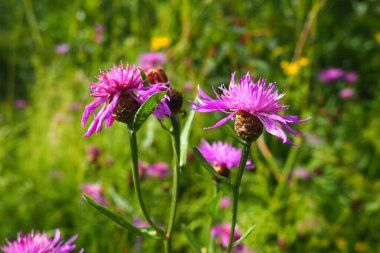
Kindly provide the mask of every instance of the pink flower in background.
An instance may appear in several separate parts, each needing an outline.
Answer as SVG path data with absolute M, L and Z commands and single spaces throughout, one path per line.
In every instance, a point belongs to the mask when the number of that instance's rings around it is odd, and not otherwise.
M 351 83 L 349 84 L 356 82 L 358 78 L 358 74 L 355 72 L 346 72 L 344 76 L 344 80 L 348 83 Z
M 228 197 L 224 197 L 220 200 L 219 204 L 220 208 L 224 209 L 228 208 L 231 204 L 231 199 Z
M 336 81 L 344 77 L 345 76 L 345 72 L 343 69 L 337 68 L 326 68 L 319 72 L 319 80 L 324 83 L 327 83 Z
M 140 219 L 141 218 L 137 218 L 133 219 L 133 225 L 139 228 L 150 227 L 149 223 Z
M 87 150 L 88 156 L 88 162 L 93 163 L 97 163 L 99 158 L 101 154 L 101 150 L 98 146 L 94 145 L 90 145 Z
M 70 51 L 70 45 L 66 43 L 61 43 L 63 44 L 58 44 L 55 48 L 55 52 L 58 54 L 65 54 Z
M 17 99 L 15 102 L 15 107 L 19 109 L 25 109 L 28 105 L 28 101 L 24 99 Z
M 202 143 L 199 147 L 199 150 L 207 161 L 212 165 L 217 167 L 221 167 L 225 166 L 229 170 L 233 167 L 237 167 L 239 166 L 242 150 L 234 147 L 228 143 L 224 143 L 220 141 L 210 144 L 206 141 L 202 139 Z M 247 160 L 246 169 L 251 169 L 255 167 L 249 159 Z
M 158 52 L 150 52 L 140 55 L 139 60 L 139 62 L 141 67 L 144 71 L 148 71 L 149 69 L 159 67 L 166 63 L 167 61 L 166 56 L 164 53 Z
M 95 27 L 95 41 L 97 44 L 101 44 L 104 40 L 104 36 L 105 28 L 103 24 L 97 24 Z
M 292 172 L 292 176 L 293 175 L 298 178 L 303 180 L 307 180 L 311 178 L 312 177 L 312 173 L 300 167 L 297 168 Z
M 151 165 L 140 161 L 139 164 L 139 173 L 141 177 L 146 177 L 144 176 L 151 177 L 156 177 L 160 179 L 163 179 L 168 176 L 171 175 L 171 172 L 167 163 L 163 162 L 156 163 L 152 164 Z
M 196 101 L 190 101 L 194 106 L 193 110 L 206 113 L 220 111 L 229 115 L 207 129 L 219 127 L 229 120 L 233 120 L 235 115 L 244 114 L 248 114 L 258 119 L 269 133 L 281 139 L 285 144 L 296 145 L 289 140 L 282 128 L 294 135 L 299 134 L 291 128 L 288 123 L 297 124 L 310 120 L 310 117 L 304 120 L 299 120 L 297 116 L 283 116 L 278 113 L 285 111 L 290 106 L 279 104 L 279 100 L 286 94 L 279 94 L 275 88 L 277 83 L 270 83 L 267 85 L 265 79 L 259 79 L 255 84 L 248 72 L 246 76 L 242 76 L 238 84 L 236 84 L 234 78 L 235 74 L 232 74 L 229 89 L 222 85 L 218 88 L 223 92 L 220 96 L 214 89 L 216 99 L 211 99 L 198 85 L 198 90 L 201 97 Z
M 84 127 L 90 115 L 94 114 L 94 119 L 84 137 L 88 137 L 95 132 L 99 133 L 102 129 L 104 121 L 106 123 L 106 127 L 110 127 L 113 123 L 115 119 L 126 123 L 132 121 L 135 114 L 141 104 L 153 94 L 168 89 L 164 84 L 157 84 L 147 87 L 144 86 L 140 71 L 137 67 L 126 65 L 120 64 L 120 66 L 115 66 L 107 71 L 105 72 L 101 72 L 98 78 L 98 82 L 94 82 L 90 84 L 91 94 L 94 98 L 93 102 L 86 106 L 82 118 L 82 126 Z M 162 101 L 153 113 L 156 117 L 160 119 L 165 116 L 170 115 L 170 110 L 166 103 Z M 103 106 L 97 114 L 94 110 L 100 106 Z M 163 100 L 168 98 L 166 96 Z
M 35 232 L 33 231 L 29 234 L 24 235 L 19 233 L 16 241 L 7 241 L 7 245 L 1 246 L 1 250 L 5 253 L 68 253 L 73 251 L 77 247 L 72 243 L 77 239 L 77 235 L 71 237 L 65 244 L 61 237 L 60 232 L 57 228 L 54 238 L 50 238 L 46 233 Z M 82 253 L 84 249 L 80 249 L 80 253 Z
M 348 99 L 352 98 L 355 94 L 354 90 L 351 88 L 346 88 L 342 89 L 339 93 L 339 97 L 342 99 Z
M 93 184 L 82 184 L 81 187 L 83 193 L 89 196 L 97 202 L 105 206 L 108 206 L 108 203 L 104 196 L 103 191 L 103 189 L 100 184 L 95 183 Z
M 311 145 L 320 145 L 322 143 L 322 139 L 318 135 L 308 134 L 304 134 L 304 137 L 307 143 Z
M 220 225 L 214 226 L 211 230 L 211 235 L 214 237 L 218 244 L 226 248 L 228 247 L 230 233 L 231 225 L 230 223 L 225 223 Z M 241 234 L 237 227 L 236 226 L 234 233 L 234 237 L 233 242 L 237 241 L 241 236 Z M 242 252 L 244 248 L 245 247 L 241 244 L 240 244 L 232 249 L 238 252 Z
M 192 83 L 188 82 L 184 84 L 183 89 L 184 92 L 190 92 L 194 90 L 194 87 Z

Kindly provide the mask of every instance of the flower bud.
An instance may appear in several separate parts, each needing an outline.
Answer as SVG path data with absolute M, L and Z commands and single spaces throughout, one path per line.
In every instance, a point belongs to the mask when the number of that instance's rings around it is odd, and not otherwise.
M 183 103 L 183 99 L 182 95 L 177 89 L 171 88 L 167 94 L 169 96 L 170 100 L 170 101 L 167 102 L 170 109 L 172 113 L 177 113 L 179 112 L 181 108 Z
M 140 104 L 127 93 L 122 93 L 120 96 L 115 108 L 112 114 L 115 120 L 125 123 L 127 123 L 132 122 L 136 113 L 140 106 Z
M 157 67 L 159 68 L 152 68 L 147 71 L 146 75 L 148 80 L 150 84 L 162 83 L 166 83 L 168 82 L 168 78 L 163 68 Z
M 257 140 L 259 138 L 263 131 L 263 125 L 259 119 L 255 116 L 243 111 L 238 111 L 236 115 L 235 123 L 234 127 L 237 135 L 244 140 L 250 142 Z

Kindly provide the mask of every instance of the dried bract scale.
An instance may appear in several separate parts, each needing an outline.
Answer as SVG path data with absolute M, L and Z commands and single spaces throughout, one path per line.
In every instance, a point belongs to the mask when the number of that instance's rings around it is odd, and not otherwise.
M 168 93 L 167 95 L 168 95 L 170 100 L 168 101 L 168 105 L 172 113 L 178 113 L 181 109 L 183 102 L 183 98 L 181 92 L 174 88 L 171 88 Z
M 238 111 L 236 115 L 236 118 L 234 126 L 237 135 L 244 140 L 250 142 L 257 140 L 259 138 L 263 131 L 263 125 L 259 119 L 257 117 L 243 111 Z
M 168 78 L 163 68 L 159 67 L 157 68 L 153 68 L 148 70 L 146 74 L 148 80 L 150 84 L 162 83 L 166 83 L 168 82 Z

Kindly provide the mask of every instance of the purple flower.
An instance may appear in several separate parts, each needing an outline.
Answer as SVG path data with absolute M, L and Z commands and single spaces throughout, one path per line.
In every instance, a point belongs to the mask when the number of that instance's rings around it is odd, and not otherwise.
M 102 186 L 99 184 L 93 183 L 95 184 L 82 184 L 81 187 L 82 191 L 83 189 L 84 194 L 88 195 L 92 198 L 97 202 L 105 206 L 108 206 L 108 203 L 104 196 Z
M 242 152 L 241 149 L 236 148 L 227 143 L 224 143 L 220 141 L 214 142 L 210 145 L 206 140 L 202 140 L 202 144 L 199 146 L 199 150 L 204 157 L 209 163 L 215 167 L 226 167 L 229 171 L 233 167 L 238 167 L 239 165 Z M 251 169 L 255 167 L 250 160 L 248 160 L 246 166 L 247 169 Z
M 100 72 L 98 78 L 98 82 L 91 83 L 90 88 L 94 101 L 86 106 L 82 118 L 82 126 L 84 127 L 91 113 L 95 116 L 93 121 L 84 137 L 88 137 L 95 132 L 100 132 L 102 129 L 104 121 L 106 123 L 106 127 L 110 127 L 113 123 L 115 119 L 126 123 L 132 121 L 134 115 L 140 106 L 148 97 L 157 92 L 167 90 L 167 87 L 163 84 L 155 84 L 154 86 L 144 87 L 140 71 L 137 67 L 120 64 L 120 66 L 115 66 L 106 72 Z M 170 108 L 162 101 L 153 113 L 156 117 L 160 119 L 165 116 L 170 115 Z M 95 109 L 102 105 L 102 107 L 98 113 L 95 113 Z
M 220 225 L 214 226 L 211 230 L 211 235 L 216 239 L 217 243 L 225 248 L 227 248 L 228 247 L 229 239 L 231 228 L 231 224 L 229 223 L 225 223 Z M 237 241 L 241 236 L 241 234 L 237 227 L 236 226 L 234 233 L 234 237 L 233 242 Z M 240 244 L 239 245 L 233 248 L 236 252 L 242 252 L 244 248 L 244 245 Z
M 165 64 L 167 60 L 165 54 L 160 52 L 150 52 L 140 55 L 139 60 L 141 67 L 144 71 L 148 71 L 149 69 L 159 67 L 164 64 Z
M 140 219 L 141 218 L 135 218 L 133 221 L 133 225 L 139 228 L 150 227 L 149 223 Z
M 168 164 L 164 162 L 155 163 L 150 165 L 146 163 L 140 161 L 139 164 L 139 172 L 141 177 L 144 177 L 145 175 L 149 177 L 156 177 L 160 179 L 162 179 L 170 175 L 171 173 L 170 169 Z
M 24 99 L 17 99 L 15 102 L 15 107 L 19 109 L 25 109 L 28 105 L 28 101 Z
M 322 143 L 322 139 L 318 135 L 308 134 L 304 134 L 304 137 L 307 143 L 311 145 L 315 145 L 316 146 L 321 144 Z
M 303 180 L 307 180 L 311 178 L 312 177 L 312 173 L 300 167 L 299 167 L 295 169 L 292 173 L 294 176 L 298 178 Z
M 77 247 L 72 244 L 76 239 L 77 235 L 71 237 L 65 244 L 58 229 L 56 229 L 54 238 L 50 238 L 46 233 L 35 232 L 33 231 L 29 234 L 24 235 L 19 233 L 16 241 L 7 241 L 7 245 L 1 246 L 0 248 L 6 253 L 68 253 L 73 251 Z M 82 253 L 84 249 L 80 249 L 80 253 Z
M 281 127 L 294 135 L 299 134 L 291 128 L 288 123 L 298 124 L 309 120 L 310 117 L 304 120 L 298 120 L 298 116 L 282 116 L 277 113 L 287 110 L 288 106 L 279 104 L 279 100 L 286 94 L 278 94 L 277 89 L 275 92 L 276 83 L 270 83 L 267 87 L 265 79 L 259 79 L 255 84 L 249 73 L 242 77 L 237 85 L 233 79 L 235 75 L 233 72 L 228 90 L 223 84 L 219 88 L 222 92 L 221 96 L 214 91 L 216 98 L 215 100 L 210 97 L 197 86 L 201 97 L 197 102 L 189 101 L 196 107 L 192 109 L 201 112 L 209 112 L 220 111 L 229 115 L 207 129 L 219 127 L 229 120 L 234 119 L 235 114 L 247 114 L 253 117 L 260 122 L 269 133 L 280 138 L 283 142 L 292 145 L 296 145 L 288 139 Z M 236 130 L 236 121 L 235 128 Z
M 220 201 L 219 204 L 220 208 L 224 209 L 228 208 L 231 204 L 231 199 L 227 197 L 223 197 Z
M 353 72 L 346 72 L 344 76 L 344 80 L 348 83 L 353 83 L 357 81 L 358 77 L 357 73 L 352 71 Z
M 352 98 L 355 94 L 354 90 L 351 88 L 346 88 L 342 89 L 339 93 L 339 97 L 342 99 L 348 99 Z
M 65 54 L 70 51 L 70 45 L 66 43 L 61 43 L 63 44 L 58 44 L 55 48 L 55 52 L 58 54 Z
M 337 68 L 327 68 L 320 71 L 319 76 L 319 80 L 324 83 L 327 83 L 336 81 L 344 77 L 345 75 L 345 71 L 341 69 Z

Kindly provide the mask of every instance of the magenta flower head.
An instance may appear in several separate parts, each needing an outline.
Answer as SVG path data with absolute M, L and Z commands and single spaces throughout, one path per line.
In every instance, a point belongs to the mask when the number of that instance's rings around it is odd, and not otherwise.
M 237 167 L 239 166 L 242 150 L 234 147 L 227 143 L 224 143 L 220 141 L 210 144 L 206 141 L 202 139 L 202 143 L 199 147 L 199 150 L 204 157 L 215 169 L 219 174 L 226 177 L 229 175 L 229 171 L 233 167 Z M 246 169 L 251 169 L 255 167 L 249 159 L 246 164 Z
M 108 203 L 104 195 L 102 186 L 99 184 L 96 183 L 92 184 L 83 184 L 82 183 L 81 188 L 84 194 L 88 195 L 92 198 L 97 202 L 105 206 L 108 206 Z
M 70 45 L 66 43 L 64 43 L 56 45 L 55 50 L 56 53 L 59 54 L 65 54 L 70 51 Z
M 143 162 L 139 161 L 139 173 L 140 177 L 146 177 L 144 176 L 151 177 L 156 177 L 160 179 L 163 179 L 171 174 L 171 172 L 168 164 L 164 162 L 160 162 L 152 164 L 151 165 Z
M 299 120 L 297 116 L 283 116 L 278 114 L 286 110 L 289 106 L 279 104 L 279 100 L 286 94 L 278 94 L 277 89 L 275 92 L 276 83 L 271 83 L 267 85 L 265 79 L 259 79 L 255 84 L 249 73 L 242 77 L 237 85 L 234 79 L 235 74 L 233 72 L 228 89 L 223 84 L 219 88 L 222 92 L 221 96 L 214 91 L 216 99 L 210 97 L 198 87 L 201 98 L 198 98 L 198 101 L 190 101 L 195 107 L 191 109 L 201 112 L 209 112 L 220 111 L 229 115 L 207 129 L 219 127 L 229 120 L 235 119 L 235 131 L 241 138 L 247 141 L 255 141 L 261 134 L 264 129 L 271 134 L 280 138 L 283 142 L 292 145 L 296 145 L 289 140 L 282 128 L 294 135 L 299 134 L 288 125 L 289 123 L 296 124 L 308 121 L 310 117 L 304 120 Z
M 24 235 L 19 233 L 16 241 L 7 241 L 7 245 L 1 246 L 1 250 L 5 253 L 67 253 L 75 251 L 76 246 L 72 244 L 76 239 L 77 235 L 71 237 L 65 244 L 58 229 L 56 229 L 54 238 L 50 238 L 46 233 L 35 232 L 33 231 L 29 234 Z M 80 249 L 80 253 L 82 253 L 84 249 Z
M 356 82 L 358 78 L 358 74 L 357 73 L 352 71 L 353 72 L 346 72 L 344 76 L 344 80 L 348 83 L 351 83 L 349 84 Z
M 346 99 L 351 99 L 355 94 L 354 90 L 351 88 L 346 88 L 342 89 L 339 93 L 339 96 L 340 98 L 345 100 Z
M 139 62 L 141 66 L 144 71 L 148 71 L 149 69 L 159 67 L 166 63 L 167 59 L 165 54 L 160 52 L 150 52 L 140 55 L 139 60 Z
M 168 89 L 164 84 L 158 84 L 148 87 L 144 86 L 140 71 L 137 67 L 120 64 L 120 66 L 115 66 L 107 71 L 99 73 L 98 82 L 94 82 L 90 84 L 91 94 L 94 98 L 93 102 L 86 106 L 82 118 L 82 126 L 84 127 L 91 113 L 94 115 L 94 119 L 84 137 L 88 137 L 95 132 L 100 132 L 105 121 L 106 127 L 110 127 L 113 123 L 115 119 L 120 122 L 129 123 L 133 121 L 134 116 L 141 104 L 153 94 Z M 160 119 L 165 116 L 170 115 L 170 110 L 166 104 L 162 101 L 153 113 L 156 117 Z M 98 113 L 95 113 L 95 109 L 100 106 L 102 106 Z M 168 99 L 167 95 L 164 99 Z
M 219 203 L 219 207 L 223 209 L 224 209 L 228 208 L 231 204 L 232 203 L 231 198 L 227 197 L 223 197 L 223 199 L 222 197 Z
M 328 68 L 321 70 L 319 73 L 319 80 L 323 83 L 328 83 L 336 81 L 344 77 L 346 73 L 345 72 L 344 70 L 337 68 Z
M 215 226 L 211 229 L 211 236 L 212 236 L 216 239 L 217 243 L 225 248 L 229 247 L 228 246 L 230 233 L 231 225 L 232 224 L 226 223 L 223 224 Z M 240 231 L 236 228 L 234 232 L 234 237 L 233 242 L 237 241 L 241 236 L 241 235 Z M 233 248 L 236 252 L 242 252 L 244 248 L 244 245 L 240 244 L 239 245 Z

